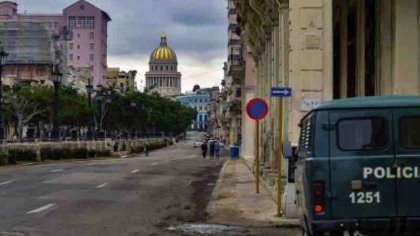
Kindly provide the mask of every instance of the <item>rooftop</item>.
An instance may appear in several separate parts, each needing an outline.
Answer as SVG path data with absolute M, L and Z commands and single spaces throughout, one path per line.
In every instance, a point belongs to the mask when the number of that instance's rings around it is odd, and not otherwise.
M 345 109 L 368 108 L 387 108 L 410 107 L 420 107 L 420 96 L 376 96 L 374 97 L 361 97 L 341 99 L 333 100 L 324 102 L 318 107 L 313 110 L 322 110 Z

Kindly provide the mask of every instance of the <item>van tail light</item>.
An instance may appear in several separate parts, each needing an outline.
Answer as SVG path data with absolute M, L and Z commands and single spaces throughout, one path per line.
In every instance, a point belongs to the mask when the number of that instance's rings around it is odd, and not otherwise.
M 325 209 L 324 210 L 324 205 L 325 201 L 324 196 L 325 191 L 323 183 L 314 183 L 313 186 L 313 204 L 314 212 L 317 214 L 323 213 Z

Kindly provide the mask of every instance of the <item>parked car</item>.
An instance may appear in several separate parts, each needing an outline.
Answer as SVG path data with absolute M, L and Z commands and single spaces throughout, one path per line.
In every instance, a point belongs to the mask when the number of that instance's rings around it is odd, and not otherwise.
M 297 154 L 297 160 L 295 173 L 298 214 L 305 235 L 420 235 L 420 203 L 418 205 L 420 170 L 420 97 L 367 97 L 337 100 L 325 103 L 307 114 L 300 122 L 301 130 Z M 292 158 L 291 145 L 284 143 L 284 157 Z
M 194 142 L 194 148 L 198 147 L 202 147 L 201 146 L 203 143 L 203 141 L 200 141 L 198 140 Z

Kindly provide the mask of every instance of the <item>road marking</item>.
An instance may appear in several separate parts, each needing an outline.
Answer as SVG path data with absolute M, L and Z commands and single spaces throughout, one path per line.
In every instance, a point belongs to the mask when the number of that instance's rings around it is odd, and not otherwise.
M 28 212 L 26 213 L 29 214 L 33 214 L 41 212 L 55 206 L 57 204 L 48 204 L 46 205 L 41 207 Z
M 158 162 L 154 162 L 150 164 L 153 166 L 159 165 L 159 163 Z
M 136 169 L 130 172 L 133 173 L 133 174 L 139 172 L 139 169 Z
M 11 183 L 15 181 L 13 180 L 9 180 L 11 181 L 7 181 L 0 183 L 0 186 L 6 185 Z
M 97 188 L 102 188 L 108 185 L 108 183 L 104 183 L 102 184 L 95 187 Z
M 97 163 L 88 163 L 90 164 L 86 164 L 89 166 L 95 165 Z
M 50 173 L 54 173 L 63 171 L 63 169 L 54 169 L 56 170 L 51 170 Z

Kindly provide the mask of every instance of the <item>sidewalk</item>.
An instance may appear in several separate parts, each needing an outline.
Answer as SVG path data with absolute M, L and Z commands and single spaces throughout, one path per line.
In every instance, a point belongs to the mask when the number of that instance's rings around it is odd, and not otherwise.
M 209 218 L 208 223 L 238 225 L 244 225 L 257 227 L 276 226 L 298 226 L 297 220 L 287 219 L 276 217 L 276 211 L 277 207 L 275 203 L 264 187 L 260 185 L 260 194 L 255 194 L 255 177 L 243 159 L 238 160 L 228 160 L 224 165 L 214 190 L 209 204 L 207 210 L 209 214 Z

